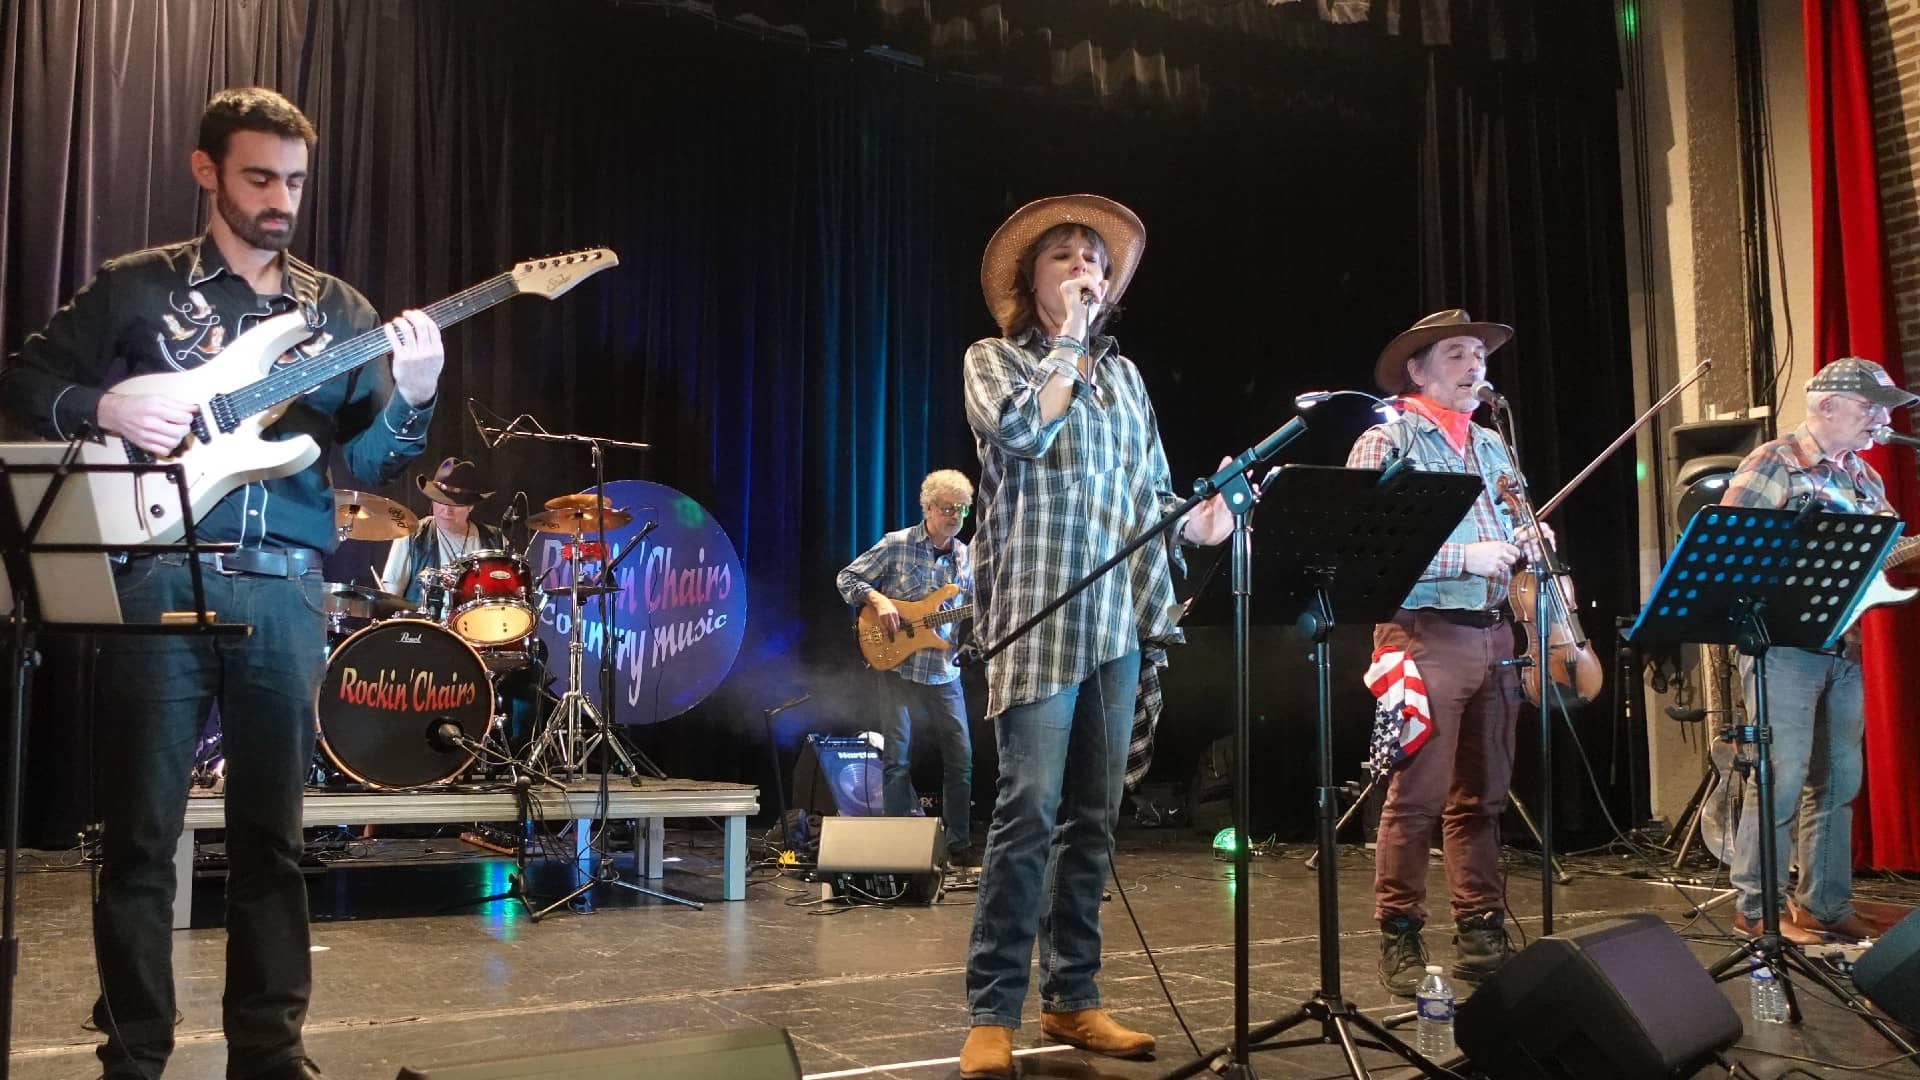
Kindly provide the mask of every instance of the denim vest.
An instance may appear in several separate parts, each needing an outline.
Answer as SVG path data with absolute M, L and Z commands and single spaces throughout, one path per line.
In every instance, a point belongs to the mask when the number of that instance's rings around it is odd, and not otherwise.
M 1485 483 L 1478 501 L 1452 530 L 1447 543 L 1465 545 L 1488 539 L 1509 539 L 1512 532 L 1503 507 L 1498 503 L 1493 483 L 1503 473 L 1516 473 L 1499 436 L 1479 423 L 1469 426 L 1472 450 Z M 1410 459 L 1411 466 L 1426 472 L 1470 473 L 1467 463 L 1453 450 L 1439 427 L 1425 417 L 1406 409 L 1399 419 L 1382 425 L 1392 444 Z M 1417 582 L 1402 604 L 1403 609 L 1428 608 L 1487 610 L 1506 602 L 1507 584 L 1463 572 L 1457 576 Z M 1484 536 L 1481 522 L 1490 517 L 1502 525 L 1501 533 Z

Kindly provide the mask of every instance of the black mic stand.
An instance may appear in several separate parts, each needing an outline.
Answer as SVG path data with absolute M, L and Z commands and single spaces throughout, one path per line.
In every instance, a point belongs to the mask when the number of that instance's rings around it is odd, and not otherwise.
M 1385 471 L 1288 465 L 1262 498 L 1278 498 L 1287 511 L 1276 529 L 1279 573 L 1288 586 L 1288 605 L 1301 611 L 1297 626 L 1314 641 L 1317 702 L 1316 832 L 1320 971 L 1320 988 L 1294 1011 L 1255 1030 L 1249 1030 L 1248 830 L 1251 750 L 1247 642 L 1249 632 L 1250 546 L 1244 510 L 1236 508 L 1234 565 L 1236 694 L 1235 751 L 1235 1017 L 1233 1045 L 1206 1052 L 1164 1076 L 1168 1080 L 1212 1072 L 1237 1080 L 1255 1080 L 1250 1055 L 1261 1050 L 1338 1044 L 1353 1078 L 1371 1075 L 1359 1058 L 1360 1047 L 1390 1051 L 1428 1075 L 1458 1079 L 1457 1075 L 1424 1057 L 1346 999 L 1341 990 L 1338 899 L 1334 836 L 1339 794 L 1333 767 L 1330 635 L 1338 613 L 1359 623 L 1388 620 L 1482 489 L 1478 476 L 1431 473 L 1391 466 Z M 1318 1034 L 1275 1043 L 1266 1040 L 1304 1023 L 1317 1023 Z
M 1746 725 L 1736 726 L 1736 742 L 1752 745 L 1762 889 L 1762 929 L 1708 969 L 1716 981 L 1726 981 L 1765 967 L 1775 975 L 1786 999 L 1792 1024 L 1802 1019 L 1791 973 L 1811 979 L 1909 1057 L 1917 1049 L 1885 1020 L 1877 1016 L 1780 933 L 1780 891 L 1766 659 L 1773 647 L 1829 649 L 1840 643 L 1867 587 L 1875 580 L 1902 526 L 1897 517 L 1712 506 L 1699 509 L 1682 535 L 1628 636 L 1636 645 L 1731 644 L 1753 660 L 1754 700 Z M 1795 573 L 1811 563 L 1818 573 Z
M 533 820 L 530 776 L 539 778 L 559 791 L 564 798 L 570 793 L 565 784 L 544 771 L 537 769 L 468 736 L 456 721 L 450 718 L 434 722 L 428 729 L 427 740 L 434 748 L 446 751 L 458 749 L 507 767 L 511 784 L 516 796 L 516 811 L 523 825 Z M 540 921 L 548 907 L 537 908 L 528 890 L 526 844 L 524 835 L 513 851 L 515 871 L 509 875 L 507 888 L 502 892 L 481 897 L 457 906 L 476 906 L 503 900 L 517 901 L 533 923 Z

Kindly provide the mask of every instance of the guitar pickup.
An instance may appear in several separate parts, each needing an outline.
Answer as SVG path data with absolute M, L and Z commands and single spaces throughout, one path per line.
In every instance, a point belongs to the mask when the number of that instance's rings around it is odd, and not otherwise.
M 196 412 L 189 428 L 202 445 L 210 442 L 210 430 L 204 412 Z
M 129 463 L 139 465 L 151 464 L 155 460 L 153 456 L 138 447 L 130 441 L 122 440 L 122 444 Z

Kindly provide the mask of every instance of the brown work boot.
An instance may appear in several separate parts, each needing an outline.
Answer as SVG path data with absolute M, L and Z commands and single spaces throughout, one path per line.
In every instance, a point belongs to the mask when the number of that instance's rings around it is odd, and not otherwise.
M 1101 1007 L 1064 1012 L 1041 1012 L 1041 1027 L 1045 1036 L 1085 1049 L 1120 1058 L 1136 1058 L 1151 1055 L 1157 1043 L 1152 1035 L 1122 1027 Z
M 1877 937 L 1882 931 L 1857 913 L 1851 912 L 1833 921 L 1822 921 L 1797 903 L 1789 902 L 1787 915 L 1795 926 L 1821 934 L 1830 934 L 1847 941 L 1857 941 Z
M 1012 1028 L 994 1025 L 973 1025 L 959 1056 L 959 1071 L 963 1080 L 1009 1080 L 1013 1075 Z
M 1802 946 L 1825 944 L 1826 939 L 1816 932 L 1797 925 L 1787 918 L 1781 918 L 1780 923 L 1780 937 L 1787 942 Z M 1763 931 L 1763 920 L 1759 917 L 1750 918 L 1743 913 L 1737 911 L 1733 917 L 1733 928 L 1739 934 L 1749 937 L 1759 936 Z

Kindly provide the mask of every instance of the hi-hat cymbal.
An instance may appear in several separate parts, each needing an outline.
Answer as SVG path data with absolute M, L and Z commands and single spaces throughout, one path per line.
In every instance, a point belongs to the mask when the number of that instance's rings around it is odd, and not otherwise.
M 339 538 L 372 541 L 391 540 L 409 536 L 417 524 L 418 518 L 403 505 L 393 500 L 373 493 L 348 490 L 335 490 L 335 529 Z
M 558 496 L 546 501 L 544 505 L 547 510 L 585 509 L 606 504 L 592 491 Z
M 548 510 L 528 516 L 525 523 L 528 528 L 535 531 L 570 535 L 595 533 L 600 529 L 603 518 L 606 529 L 615 529 L 632 521 L 632 514 L 617 508 L 608 508 L 603 511 L 586 508 Z

